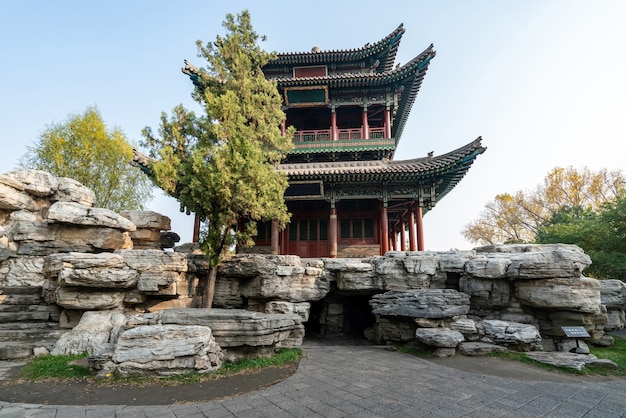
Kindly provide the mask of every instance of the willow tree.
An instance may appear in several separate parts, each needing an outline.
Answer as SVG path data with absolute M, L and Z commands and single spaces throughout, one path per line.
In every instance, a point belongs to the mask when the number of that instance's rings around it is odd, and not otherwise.
M 266 79 L 262 69 L 275 55 L 261 49 L 257 43 L 259 37 L 252 27 L 249 13 L 244 11 L 236 16 L 228 14 L 223 24 L 227 34 L 204 46 L 201 40 L 196 42 L 199 53 L 207 62 L 205 67 L 197 68 L 187 63 L 183 71 L 191 76 L 195 86 L 191 97 L 201 105 L 203 112 L 197 115 L 179 104 L 170 117 L 162 113 L 159 135 L 154 135 L 149 127 L 144 129 L 144 145 L 150 152 L 146 170 L 157 186 L 180 201 L 181 210 L 193 212 L 204 222 L 199 241 L 200 247 L 209 260 L 209 272 L 203 283 L 202 306 L 210 308 L 212 304 L 217 268 L 223 257 L 235 244 L 241 247 L 253 245 L 257 222 L 276 221 L 283 228 L 290 219 L 282 196 L 287 186 L 287 178 L 275 168 L 291 148 L 291 131 L 282 136 L 280 126 L 285 117 L 282 108 L 282 101 L 274 82 Z
M 50 124 L 41 134 L 35 145 L 28 147 L 28 151 L 21 159 L 21 167 L 46 171 L 58 177 L 69 177 L 78 181 L 93 191 L 96 199 L 95 205 L 115 211 L 143 209 L 152 196 L 152 186 L 149 180 L 129 164 L 133 156 L 133 147 L 127 140 L 123 131 L 118 128 L 108 128 L 104 122 L 100 113 L 96 107 L 88 107 L 83 113 L 70 114 L 64 122 Z

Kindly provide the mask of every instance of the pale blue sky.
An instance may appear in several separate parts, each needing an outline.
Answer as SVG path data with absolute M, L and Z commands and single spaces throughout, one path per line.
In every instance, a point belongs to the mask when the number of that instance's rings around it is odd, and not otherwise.
M 178 102 L 192 107 L 190 80 L 179 71 L 184 59 L 203 66 L 196 54 L 195 40 L 212 41 L 222 30 L 224 15 L 249 9 L 256 31 L 269 37 L 263 48 L 282 52 L 309 51 L 314 45 L 324 49 L 356 48 L 380 40 L 403 22 L 406 30 L 399 49 L 398 62 L 405 63 L 433 43 L 438 54 L 432 62 L 403 134 L 395 159 L 417 158 L 433 150 L 436 155 L 451 151 L 482 135 L 487 151 L 479 157 L 462 182 L 425 217 L 426 248 L 431 250 L 468 249 L 474 246 L 462 238 L 461 231 L 496 194 L 534 188 L 555 165 L 626 170 L 626 2 L 621 0 L 433 1 L 320 1 L 310 2 L 276 1 L 106 1 L 26 1 L 0 3 L 0 140 L 3 156 L 0 160 L 0 173 L 15 169 L 18 160 L 48 124 L 63 121 L 68 115 L 96 104 L 107 124 L 122 128 L 131 140 L 140 140 L 143 126 L 157 127 L 161 111 L 169 112 Z M 178 213 L 178 204 L 157 191 L 150 208 L 172 217 L 173 229 L 187 241 L 191 235 L 191 219 Z

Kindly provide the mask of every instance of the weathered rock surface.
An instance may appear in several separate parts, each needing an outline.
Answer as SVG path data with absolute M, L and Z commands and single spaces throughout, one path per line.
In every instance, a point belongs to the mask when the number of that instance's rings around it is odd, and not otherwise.
M 486 342 L 491 342 L 496 344 L 511 345 L 521 345 L 536 344 L 540 342 L 542 338 L 536 327 L 532 325 L 498 320 L 483 320 L 480 324 L 484 332 Z
M 456 348 L 460 343 L 464 341 L 464 336 L 460 332 L 446 328 L 417 328 L 416 335 L 417 340 L 428 346 L 442 348 Z
M 74 328 L 63 335 L 57 342 L 51 352 L 54 355 L 75 355 L 87 352 L 92 353 L 104 346 L 108 346 L 114 342 L 120 329 L 126 323 L 126 315 L 120 310 L 109 310 L 105 311 L 89 311 L 84 313 L 81 318 L 79 323 Z
M 122 211 L 119 215 L 129 220 L 139 229 L 160 230 L 167 231 L 171 229 L 171 222 L 170 218 L 154 211 Z
M 4 286 L 42 286 L 44 282 L 44 277 L 42 273 L 42 269 L 44 264 L 44 257 L 33 257 L 25 256 L 18 258 L 10 258 L 0 264 L 0 282 Z
M 268 314 L 244 310 L 232 309 L 214 309 L 172 309 L 146 314 L 142 314 L 129 318 L 127 328 L 145 325 L 193 325 L 209 327 L 212 331 L 215 339 L 222 349 L 227 349 L 227 359 L 232 360 L 247 357 L 255 357 L 271 355 L 276 346 L 289 346 L 301 344 L 304 336 L 304 327 L 300 316 L 293 314 Z
M 111 358 L 111 363 L 93 367 L 97 369 L 115 369 L 115 373 L 122 376 L 139 375 L 166 375 L 177 374 L 194 371 L 203 373 L 217 370 L 222 364 L 223 355 L 219 346 L 214 339 L 210 328 L 205 326 L 187 325 L 146 325 L 127 329 L 122 331 L 116 341 Z
M 49 208 L 47 216 L 48 221 L 77 225 L 92 226 L 100 226 L 129 231 L 135 231 L 136 227 L 132 222 L 120 215 L 110 210 L 102 208 L 93 208 L 73 202 L 56 202 Z
M 581 277 L 563 277 L 547 279 L 517 281 L 515 285 L 516 289 L 516 296 L 521 304 L 535 308 L 555 311 L 559 310 L 570 311 L 576 311 L 594 314 L 600 312 L 601 299 L 600 294 L 600 283 L 598 280 L 579 276 Z
M 421 290 L 392 291 L 373 296 L 370 301 L 373 314 L 383 316 L 400 316 L 416 318 L 448 318 L 461 315 L 466 315 L 470 308 L 468 295 L 451 289 L 427 289 Z
M 601 304 L 604 305 L 609 309 L 619 309 L 623 310 L 626 306 L 626 284 L 620 280 L 600 280 L 601 292 Z
M 134 249 L 151 249 L 172 248 L 174 243 L 180 239 L 174 241 L 174 232 L 170 236 L 172 240 L 171 245 L 163 245 L 162 238 L 163 231 L 169 231 L 171 227 L 171 219 L 154 211 L 123 211 L 119 214 L 128 219 L 136 226 L 136 230 L 130 233 Z
M 215 292 L 218 305 L 233 305 L 230 303 L 221 301 L 222 294 L 228 299 L 241 302 L 241 297 L 265 300 L 280 300 L 294 303 L 319 300 L 328 294 L 331 285 L 322 275 L 323 271 L 321 266 L 303 265 L 299 257 L 289 256 L 275 256 L 252 254 L 240 254 L 223 261 L 219 268 L 219 281 L 230 282 L 230 286 Z M 197 273 L 203 274 L 203 267 L 196 262 L 195 267 Z
M 458 347 L 459 353 L 465 356 L 483 356 L 494 353 L 507 351 L 507 349 L 500 345 L 493 344 L 481 342 L 461 342 Z
M 599 359 L 592 354 L 580 354 L 565 352 L 530 352 L 525 354 L 536 361 L 555 366 L 569 368 L 581 371 L 585 366 L 589 365 L 612 368 L 617 368 L 617 365 L 609 360 L 603 359 Z
M 55 303 L 60 306 L 67 309 L 90 310 L 109 310 L 122 308 L 125 295 L 124 291 L 119 291 L 104 289 L 97 291 L 90 289 L 82 289 L 78 287 L 58 287 L 54 294 Z
M 511 261 L 506 270 L 506 277 L 516 279 L 527 279 L 556 278 L 562 277 L 567 278 L 576 278 L 582 276 L 582 271 L 591 264 L 591 260 L 582 249 L 574 245 L 564 244 L 552 244 L 548 245 L 536 244 L 515 244 L 511 245 L 501 245 L 481 247 L 474 250 L 478 253 L 494 253 L 505 254 Z

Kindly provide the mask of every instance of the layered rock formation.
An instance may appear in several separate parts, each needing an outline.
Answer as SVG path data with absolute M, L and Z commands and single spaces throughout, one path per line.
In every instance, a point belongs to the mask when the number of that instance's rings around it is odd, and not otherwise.
M 186 244 L 165 252 L 176 240 L 168 218 L 153 212 L 126 212 L 119 214 L 93 207 L 94 197 L 92 192 L 73 180 L 56 178 L 44 172 L 25 170 L 0 175 L 0 286 L 43 287 L 43 296 L 49 305 L 61 307 L 60 324 L 70 329 L 81 323 L 74 335 L 93 324 L 98 342 L 107 335 L 110 343 L 118 338 L 117 331 L 142 327 L 189 327 L 179 337 L 187 342 L 205 338 L 207 326 L 213 339 L 229 354 L 249 355 L 243 347 L 257 347 L 255 355 L 264 355 L 276 345 L 300 344 L 306 323 L 311 336 L 364 335 L 378 343 L 407 343 L 432 347 L 445 356 L 457 350 L 471 355 L 505 347 L 527 350 L 536 348 L 540 337 L 564 346 L 563 326 L 583 326 L 589 333 L 592 344 L 611 344 L 604 332 L 625 326 L 626 284 L 614 280 L 598 281 L 582 275 L 591 260 L 580 248 L 570 245 L 514 245 L 483 247 L 470 251 L 424 252 L 390 252 L 385 255 L 362 259 L 303 260 L 295 256 L 240 254 L 225 260 L 219 268 L 214 304 L 218 308 L 209 316 L 182 309 L 197 306 L 200 279 L 208 273 L 207 261 L 194 245 Z M 224 321 L 239 321 L 243 328 L 234 328 L 242 340 L 234 343 L 221 327 Z M 205 363 L 212 348 L 191 355 L 186 350 L 184 365 Z M 137 358 L 110 355 L 97 364 L 118 360 L 122 370 L 130 370 Z M 143 341 L 159 331 L 144 329 L 128 335 L 128 341 Z M 154 358 L 167 369 L 178 370 L 169 359 Z M 67 344 L 94 350 L 95 345 L 88 341 Z M 97 322 L 118 324 L 98 329 Z M 169 322 L 170 314 L 186 319 Z M 146 371 L 158 363 L 147 362 Z M 109 320 L 93 320 L 101 314 Z M 61 341 L 58 350 L 67 350 Z M 125 318 L 121 327 L 119 314 Z

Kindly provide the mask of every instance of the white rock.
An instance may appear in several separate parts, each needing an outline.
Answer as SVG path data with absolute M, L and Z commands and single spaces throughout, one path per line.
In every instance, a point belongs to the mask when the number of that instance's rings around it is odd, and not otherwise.
M 464 336 L 460 332 L 446 328 L 417 328 L 415 336 L 422 343 L 432 347 L 449 348 L 454 348 L 464 341 Z
M 93 207 L 95 203 L 95 193 L 91 190 L 79 182 L 73 179 L 64 177 L 58 177 L 58 188 L 55 194 L 51 198 L 51 202 L 74 202 L 89 207 Z
M 560 278 L 537 280 L 529 280 L 517 281 L 515 284 L 515 294 L 520 303 L 531 307 L 554 311 L 560 310 L 573 311 L 577 311 L 595 314 L 600 312 L 601 299 L 600 292 L 600 281 L 591 278 L 581 277 L 576 278 Z
M 126 317 L 121 310 L 109 310 L 105 311 L 89 311 L 84 313 L 81 318 L 79 323 L 74 328 L 63 335 L 56 343 L 52 351 L 52 355 L 74 355 L 86 352 L 92 353 L 97 349 L 104 345 L 113 343 L 121 326 L 126 322 Z
M 153 211 L 121 211 L 120 215 L 130 220 L 137 228 L 161 231 L 167 231 L 171 229 L 171 222 L 170 218 Z
M 96 291 L 89 289 L 82 289 L 74 287 L 58 287 L 55 292 L 55 300 L 56 304 L 64 308 L 69 309 L 96 310 L 105 310 L 121 308 L 124 300 L 125 292 L 121 291 L 114 291 L 108 290 Z
M 483 320 L 481 323 L 487 338 L 498 344 L 522 344 L 537 343 L 541 341 L 541 335 L 535 326 L 526 324 L 496 320 Z
M 56 202 L 50 207 L 47 215 L 47 219 L 53 222 L 68 223 L 77 225 L 92 226 L 103 226 L 118 229 L 125 231 L 132 231 L 136 230 L 136 226 L 132 222 L 118 214 L 110 210 L 102 208 L 93 208 L 73 202 Z

